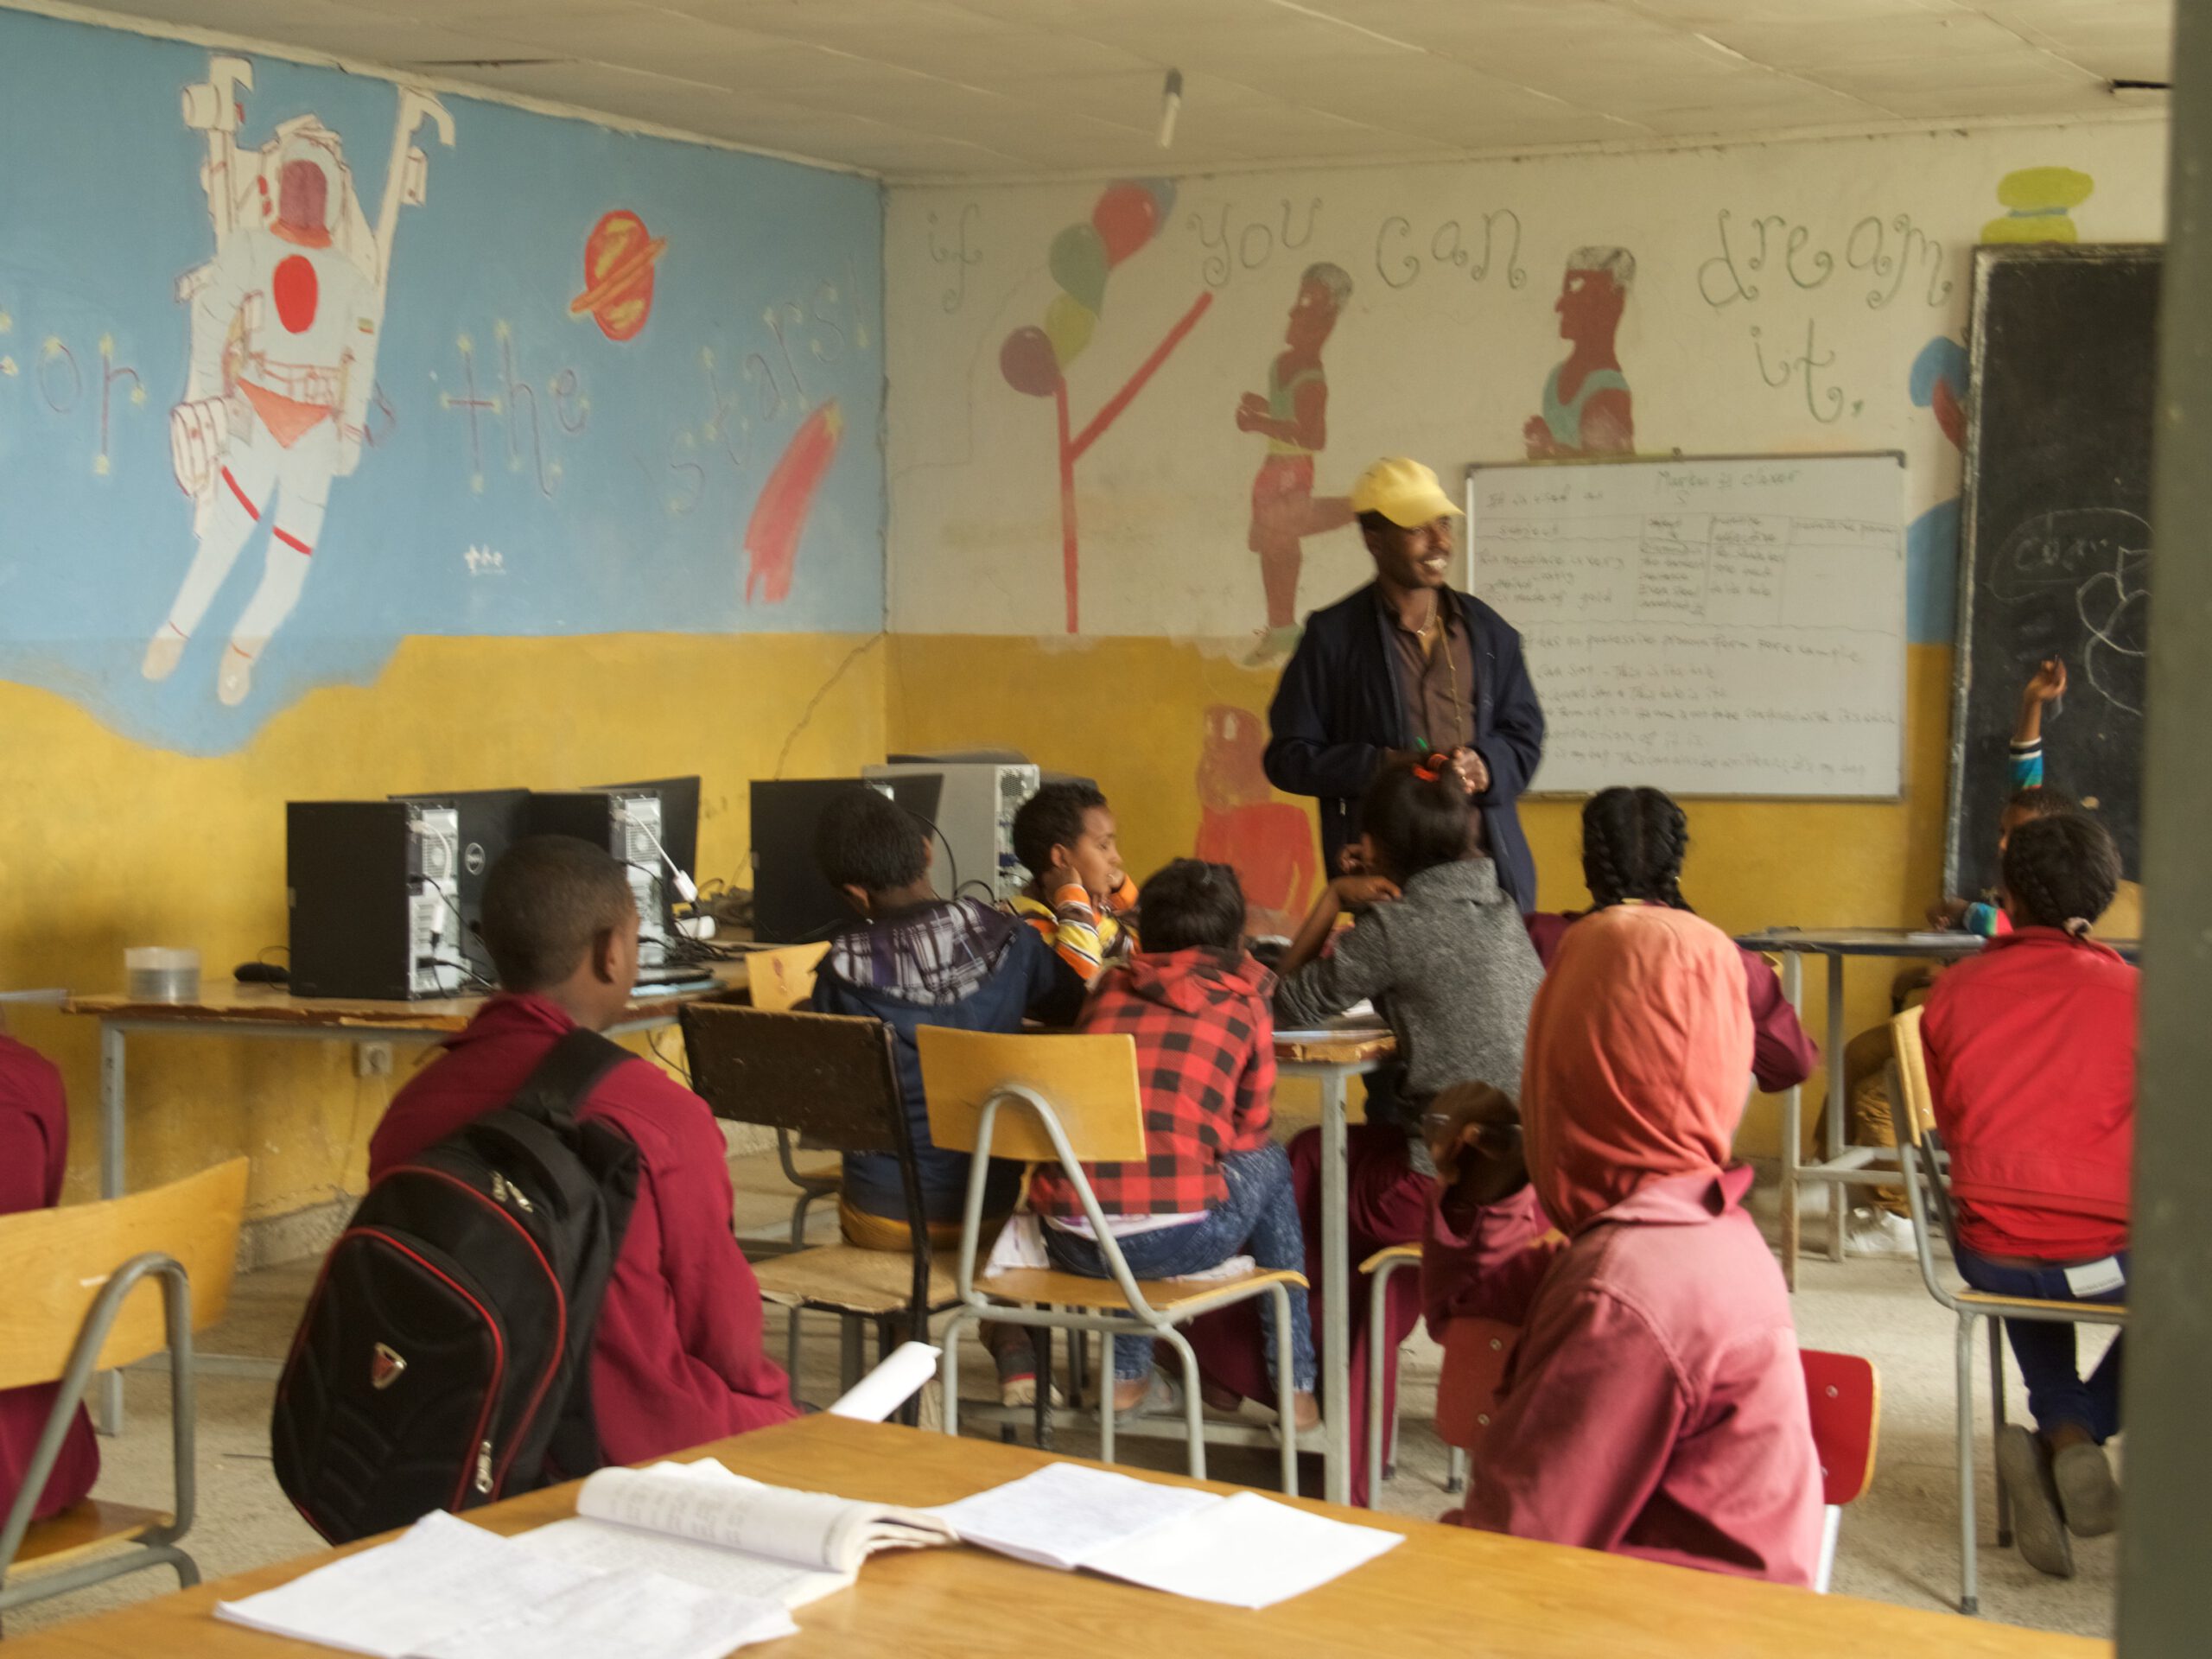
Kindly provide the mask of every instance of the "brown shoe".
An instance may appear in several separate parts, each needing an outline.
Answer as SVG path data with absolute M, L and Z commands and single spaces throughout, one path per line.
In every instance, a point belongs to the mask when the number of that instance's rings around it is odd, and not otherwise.
M 2014 1541 L 2024 1560 L 2044 1573 L 2069 1580 L 2075 1573 L 2068 1534 L 2046 1451 L 2040 1440 L 2022 1425 L 2012 1424 L 2000 1430 L 1997 1443 L 1997 1474 L 2011 1505 Z
M 2116 1527 L 2120 1497 L 2119 1488 L 2103 1447 L 2093 1442 L 2077 1442 L 2057 1452 L 2051 1460 L 2052 1478 L 2066 1525 L 2075 1536 L 2094 1537 L 2111 1534 Z

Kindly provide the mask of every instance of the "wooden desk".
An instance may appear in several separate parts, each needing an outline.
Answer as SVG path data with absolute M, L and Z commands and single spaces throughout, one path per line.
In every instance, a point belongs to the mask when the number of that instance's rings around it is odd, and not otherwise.
M 1869 1653 L 1910 1653 L 1916 1659 L 2111 1659 L 2111 1644 L 1751 1582 L 1300 1500 L 1302 1507 L 1404 1535 L 1408 1541 L 1336 1581 L 1262 1613 L 1182 1599 L 1088 1575 L 1058 1573 L 965 1547 L 881 1555 L 864 1566 L 858 1586 L 796 1612 L 800 1635 L 759 1648 L 770 1659 L 893 1653 L 902 1659 L 1067 1653 L 1197 1652 L 1215 1659 L 1279 1659 L 1287 1654 L 1386 1655 L 1390 1659 L 1508 1655 L 1521 1659 L 1865 1659 Z M 912 1504 L 943 1503 L 1019 1477 L 1052 1459 L 1028 1449 L 817 1415 L 702 1448 L 747 1477 L 855 1497 Z M 303 1659 L 331 1651 L 218 1623 L 212 1605 L 280 1585 L 330 1558 L 326 1554 L 244 1574 L 9 1643 L 10 1659 L 143 1659 L 147 1654 L 228 1659 Z M 573 1513 L 574 1485 L 518 1497 L 471 1514 L 493 1531 L 512 1534 Z M 1190 1485 L 1179 1477 L 1142 1473 L 1141 1478 Z
M 429 1043 L 463 1029 L 486 1000 L 483 995 L 412 1001 L 297 997 L 281 987 L 224 980 L 204 985 L 200 997 L 188 1003 L 149 1002 L 119 994 L 70 995 L 61 1003 L 62 1012 L 95 1018 L 100 1024 L 99 1196 L 114 1198 L 125 1192 L 126 1039 L 129 1033 L 208 1034 L 241 1039 Z M 743 959 L 716 965 L 713 987 L 684 991 L 645 990 L 609 1033 L 614 1035 L 672 1026 L 683 1002 L 731 994 L 747 983 Z M 102 1427 L 119 1433 L 123 1420 L 120 1376 L 107 1372 L 98 1384 Z M 200 1355 L 200 1363 L 274 1376 L 272 1362 L 226 1360 L 222 1355 Z
M 1395 1054 L 1395 1040 L 1389 1033 L 1348 1033 L 1324 1037 L 1277 1037 L 1275 1050 L 1279 1075 L 1310 1077 L 1320 1084 L 1322 1294 L 1320 1395 L 1324 1422 L 1325 1496 L 1332 1503 L 1349 1501 L 1352 1459 L 1351 1429 L 1348 1208 L 1346 1158 L 1346 1128 L 1349 1078 L 1375 1071 Z
M 1843 1058 L 1850 1036 L 1844 1024 L 1844 963 L 1849 957 L 1953 962 L 1978 954 L 1986 943 L 1980 936 L 1959 931 L 1862 927 L 1815 929 L 1777 927 L 1737 938 L 1740 948 L 1782 957 L 1784 994 L 1802 1018 L 1802 960 L 1808 956 L 1824 958 L 1827 980 L 1825 1058 L 1828 1071 L 1823 1153 L 1808 1163 L 1802 1152 L 1802 1084 L 1784 1090 L 1780 1172 L 1780 1254 L 1786 1282 L 1794 1291 L 1800 1249 L 1802 1190 L 1808 1184 L 1827 1185 L 1830 1197 L 1830 1260 L 1843 1262 L 1850 1188 L 1894 1186 L 1902 1179 L 1894 1155 L 1885 1149 L 1845 1146 L 1848 1110 Z M 2132 962 L 2139 953 L 2137 940 L 2100 939 Z

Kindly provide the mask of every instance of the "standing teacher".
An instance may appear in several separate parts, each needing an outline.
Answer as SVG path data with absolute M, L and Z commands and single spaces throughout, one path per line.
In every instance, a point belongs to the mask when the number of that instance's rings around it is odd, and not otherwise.
M 1355 483 L 1350 499 L 1376 570 L 1376 581 L 1311 616 L 1272 702 L 1265 770 L 1273 785 L 1287 792 L 1319 797 L 1323 850 L 1328 871 L 1341 872 L 1344 851 L 1357 840 L 1357 803 L 1381 768 L 1394 758 L 1431 752 L 1450 756 L 1473 797 L 1500 885 L 1526 913 L 1535 906 L 1535 869 L 1516 804 L 1541 760 L 1545 721 L 1514 629 L 1482 601 L 1448 586 L 1454 518 L 1462 517 L 1429 467 L 1406 458 L 1376 461 Z

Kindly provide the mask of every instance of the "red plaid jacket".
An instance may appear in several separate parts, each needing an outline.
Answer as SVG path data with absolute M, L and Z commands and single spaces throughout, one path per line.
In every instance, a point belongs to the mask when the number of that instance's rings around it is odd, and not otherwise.
M 1143 1162 L 1106 1162 L 1085 1166 L 1103 1212 L 1109 1217 L 1196 1213 L 1226 1201 L 1227 1189 L 1218 1162 L 1224 1154 L 1258 1148 L 1268 1137 L 1275 1071 L 1270 1004 L 1273 975 L 1247 957 L 1226 964 L 1217 952 L 1195 949 L 1168 954 L 1141 954 L 1103 974 L 1077 1027 L 1084 1033 L 1127 1033 L 1135 1039 L 1140 1090 L 1145 1110 L 1147 1157 Z M 1032 1177 L 1029 1204 L 1040 1215 L 1080 1217 L 1083 1212 L 1074 1186 L 1056 1165 L 1044 1165 Z

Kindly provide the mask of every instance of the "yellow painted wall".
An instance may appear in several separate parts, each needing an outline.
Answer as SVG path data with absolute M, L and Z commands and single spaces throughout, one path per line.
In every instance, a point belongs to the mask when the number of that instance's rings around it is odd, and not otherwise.
M 1062 639 L 897 634 L 888 641 L 888 738 L 896 747 L 923 749 L 992 743 L 1017 747 L 1044 766 L 1094 775 L 1116 807 L 1124 857 L 1138 877 L 1192 849 L 1200 821 L 1196 787 L 1205 708 L 1223 702 L 1263 713 L 1277 677 L 1190 644 L 1135 637 Z M 1734 932 L 1770 925 L 1899 925 L 1911 923 L 1936 894 L 1940 880 L 1952 654 L 1948 647 L 1911 646 L 1908 656 L 1908 785 L 1897 804 L 1713 800 L 1688 803 L 1694 842 L 1683 886 L 1703 915 Z M 1579 864 L 1578 801 L 1530 800 L 1522 811 L 1539 868 L 1540 904 L 1549 909 L 1586 904 Z M 1886 1015 L 1890 964 L 1859 965 L 1847 980 L 1849 1026 L 1853 1032 Z M 1778 1103 L 1756 1104 L 1739 1143 L 1747 1154 L 1770 1155 L 1779 1150 Z M 1808 1030 L 1824 1042 L 1823 982 L 1808 975 Z
M 61 696 L 0 682 L 0 883 L 10 919 L 0 937 L 0 985 L 120 989 L 126 944 L 196 946 L 210 977 L 286 939 L 283 804 L 289 799 L 367 798 L 398 791 L 523 785 L 551 787 L 694 772 L 703 778 L 699 875 L 745 883 L 750 779 L 848 771 L 884 752 L 884 652 L 879 638 L 815 634 L 651 635 L 548 639 L 410 638 L 372 685 L 313 690 L 234 754 L 204 760 L 143 747 L 116 735 Z M 163 1181 L 244 1152 L 253 1160 L 249 1215 L 264 1220 L 361 1190 L 367 1140 L 390 1095 L 385 1079 L 358 1080 L 351 1045 L 238 1041 L 197 1037 L 131 1039 L 127 1178 L 133 1187 Z M 10 1029 L 61 1064 L 72 1097 L 70 1198 L 92 1196 L 97 1165 L 97 1044 L 92 1022 L 41 1009 L 15 1010 Z M 417 1051 L 397 1053 L 403 1077 Z

